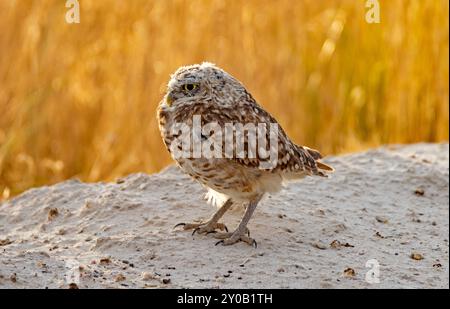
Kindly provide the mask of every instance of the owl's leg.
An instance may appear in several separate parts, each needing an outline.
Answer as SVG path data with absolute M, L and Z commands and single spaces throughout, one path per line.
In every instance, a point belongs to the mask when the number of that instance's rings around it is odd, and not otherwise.
M 183 229 L 186 230 L 194 229 L 192 236 L 196 233 L 212 233 L 216 232 L 216 229 L 228 231 L 227 227 L 222 223 L 218 223 L 219 220 L 232 205 L 233 203 L 231 199 L 228 199 L 223 206 L 219 208 L 216 212 L 207 222 L 203 223 L 181 223 L 177 224 L 174 228 L 179 226 L 183 226 Z
M 244 215 L 237 229 L 232 233 L 220 233 L 216 235 L 216 238 L 224 238 L 215 244 L 217 245 L 220 244 L 227 245 L 231 245 L 241 241 L 245 242 L 256 247 L 257 247 L 257 243 L 254 239 L 250 238 L 250 234 L 247 225 L 258 203 L 262 199 L 262 194 L 250 201 L 248 205 Z

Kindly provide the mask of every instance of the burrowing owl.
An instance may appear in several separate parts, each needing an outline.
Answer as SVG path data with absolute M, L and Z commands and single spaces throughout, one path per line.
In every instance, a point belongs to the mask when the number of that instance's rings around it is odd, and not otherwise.
M 218 206 L 217 212 L 206 223 L 181 223 L 176 226 L 183 226 L 185 230 L 194 229 L 194 233 L 213 233 L 216 238 L 221 239 L 217 244 L 229 245 L 242 241 L 256 246 L 256 242 L 250 237 L 247 225 L 258 203 L 266 193 L 277 193 L 285 182 L 311 175 L 326 176 L 326 172 L 334 171 L 331 167 L 319 161 L 321 155 L 318 151 L 298 145 L 291 141 L 275 119 L 259 105 L 239 81 L 223 70 L 210 63 L 203 63 L 179 68 L 170 78 L 166 94 L 158 107 L 157 114 L 160 129 L 165 145 L 182 170 L 206 187 L 208 201 Z M 246 205 L 245 213 L 235 232 L 229 232 L 224 224 L 217 222 L 234 203 Z M 249 135 L 249 130 L 241 132 L 235 128 L 248 128 L 248 123 L 258 129 L 261 124 L 266 127 L 266 131 L 257 131 L 258 134 Z M 217 128 L 232 128 L 231 135 L 203 129 L 212 124 Z M 199 145 L 196 150 L 209 150 L 214 141 L 214 155 L 205 155 L 202 151 L 195 153 L 196 143 L 209 143 L 206 148 Z M 181 142 L 180 124 L 192 130 L 188 135 L 184 135 Z M 277 125 L 275 143 L 267 127 Z M 277 154 L 269 161 L 267 153 L 275 149 Z M 195 132 L 195 116 L 200 124 L 200 132 Z M 236 151 L 238 139 L 243 142 L 243 149 Z M 261 153 L 266 153 L 265 164 L 261 164 L 263 160 Z M 227 232 L 217 232 L 216 229 Z M 184 155 L 180 155 L 182 149 Z

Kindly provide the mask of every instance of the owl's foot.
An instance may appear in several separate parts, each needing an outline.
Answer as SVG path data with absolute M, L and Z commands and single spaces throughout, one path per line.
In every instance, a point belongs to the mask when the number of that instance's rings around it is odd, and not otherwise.
M 179 226 L 183 226 L 183 230 L 189 230 L 193 229 L 192 235 L 196 234 L 194 233 L 203 234 L 216 233 L 217 231 L 215 230 L 219 230 L 228 232 L 228 230 L 225 224 L 217 222 L 207 221 L 209 222 L 203 223 L 180 223 L 174 226 L 174 229 Z
M 210 233 L 215 233 L 219 230 L 229 232 L 225 224 L 218 222 L 226 211 L 230 208 L 233 203 L 231 199 L 228 199 L 221 208 L 219 208 L 213 216 L 207 222 L 203 223 L 204 222 L 196 223 L 180 223 L 175 225 L 174 229 L 179 226 L 183 226 L 183 230 L 189 230 L 193 229 L 192 236 L 196 233 L 202 234 L 203 233 L 209 234 Z
M 242 233 L 238 230 L 232 233 L 215 233 L 214 237 L 221 240 L 216 243 L 215 245 L 221 244 L 224 245 L 231 245 L 236 243 L 242 241 L 248 244 L 257 248 L 257 243 L 254 239 L 250 237 L 250 232 L 246 227 L 245 229 Z

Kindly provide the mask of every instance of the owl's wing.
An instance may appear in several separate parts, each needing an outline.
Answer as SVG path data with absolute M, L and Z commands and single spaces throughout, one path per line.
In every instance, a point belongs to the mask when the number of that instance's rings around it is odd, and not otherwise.
M 318 151 L 302 146 L 297 145 L 291 141 L 274 117 L 257 104 L 255 100 L 248 94 L 247 98 L 233 108 L 226 108 L 219 110 L 215 109 L 211 109 L 202 114 L 202 122 L 208 123 L 217 122 L 223 127 L 227 123 L 233 123 L 234 127 L 241 125 L 253 124 L 255 128 L 262 124 L 266 129 L 266 135 L 259 136 L 255 145 L 254 139 L 249 139 L 248 131 L 240 132 L 245 134 L 240 134 L 236 133 L 233 141 L 226 137 L 222 138 L 225 142 L 222 148 L 222 155 L 226 158 L 246 167 L 257 168 L 263 169 L 269 171 L 280 171 L 294 173 L 305 173 L 311 175 L 327 176 L 323 171 L 332 171 L 332 168 L 318 160 L 322 157 Z M 227 152 L 226 145 L 237 145 L 239 138 L 242 142 L 242 149 L 237 149 L 233 146 L 235 153 L 230 157 L 229 151 Z M 237 150 L 242 150 L 243 152 L 235 151 Z

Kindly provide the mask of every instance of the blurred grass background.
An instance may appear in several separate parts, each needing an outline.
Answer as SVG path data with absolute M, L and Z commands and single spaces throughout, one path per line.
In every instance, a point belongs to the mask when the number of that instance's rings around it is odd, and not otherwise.
M 178 66 L 205 61 L 216 63 L 242 81 L 260 103 L 273 114 L 296 142 L 319 149 L 325 154 L 348 152 L 387 143 L 410 143 L 422 141 L 447 141 L 449 132 L 449 55 L 448 0 L 380 0 L 381 24 L 368 24 L 365 20 L 365 0 L 240 1 L 206 0 L 113 1 L 80 0 L 81 24 L 66 24 L 65 0 L 22 1 L 0 0 L 0 197 L 6 198 L 31 187 L 75 177 L 88 181 L 108 180 L 133 172 L 155 172 L 171 162 L 161 141 L 155 117 L 155 110 L 170 75 Z

